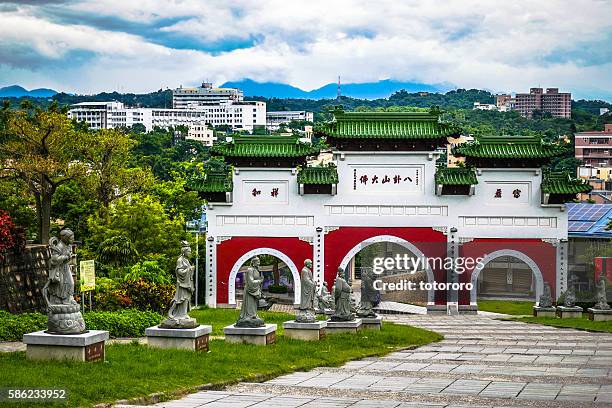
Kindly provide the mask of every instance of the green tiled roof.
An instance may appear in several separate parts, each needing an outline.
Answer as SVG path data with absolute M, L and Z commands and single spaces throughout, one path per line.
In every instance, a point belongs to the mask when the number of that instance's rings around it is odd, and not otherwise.
M 435 179 L 436 184 L 441 185 L 474 185 L 479 184 L 474 169 L 468 168 L 453 168 L 441 167 L 436 170 Z
M 455 154 L 459 156 L 463 156 L 483 158 L 510 158 L 514 159 L 527 158 L 550 158 L 564 154 L 565 148 L 559 145 L 545 142 L 540 137 L 524 136 L 484 136 L 476 139 L 474 142 L 463 144 L 455 148 Z
M 434 139 L 458 134 L 459 130 L 453 126 L 440 122 L 438 114 L 426 112 L 348 112 L 338 111 L 334 113 L 335 121 L 322 125 L 314 130 L 319 134 L 339 139 Z
M 300 142 L 296 136 L 243 136 L 235 136 L 231 142 L 224 142 L 213 145 L 211 149 L 211 153 L 228 157 L 302 157 L 319 154 L 319 149 L 309 144 Z
M 233 190 L 233 183 L 231 170 L 227 172 L 213 172 L 199 176 L 193 177 L 187 180 L 185 187 L 188 190 L 207 193 L 230 192 Z
M 545 175 L 541 186 L 543 192 L 549 194 L 576 194 L 590 191 L 593 188 L 583 180 L 576 178 L 572 178 L 568 172 L 552 172 Z
M 301 169 L 298 173 L 297 180 L 299 184 L 338 184 L 338 175 L 336 167 L 306 167 Z

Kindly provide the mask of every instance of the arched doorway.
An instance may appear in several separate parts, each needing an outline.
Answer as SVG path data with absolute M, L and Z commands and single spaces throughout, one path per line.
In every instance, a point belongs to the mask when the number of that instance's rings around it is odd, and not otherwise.
M 409 257 L 425 259 L 425 254 L 410 242 L 398 237 L 390 235 L 381 235 L 369 238 L 359 243 L 349 250 L 340 263 L 340 267 L 346 270 L 349 268 L 349 278 L 358 275 L 354 269 L 354 260 L 355 256 L 365 249 L 373 245 L 384 244 L 392 244 L 386 247 L 379 246 L 381 252 L 380 256 L 395 256 L 393 246 L 398 247 L 403 249 L 403 253 L 407 253 Z M 418 273 L 422 274 L 422 279 L 426 279 L 429 282 L 435 282 L 434 273 L 430 266 L 427 264 L 421 271 L 417 271 L 412 278 L 419 278 Z M 426 293 L 426 301 L 427 305 L 434 305 L 434 290 L 432 289 Z M 401 279 L 400 273 L 394 277 Z M 360 267 L 368 267 L 365 265 L 360 265 Z M 405 278 L 411 278 L 409 275 Z M 396 271 L 401 273 L 403 271 Z
M 476 305 L 480 293 L 489 297 L 498 297 L 531 300 L 537 304 L 543 291 L 543 276 L 538 266 L 530 257 L 516 250 L 505 249 L 496 251 L 486 255 L 473 271 L 471 277 L 472 289 L 470 293 L 470 304 Z
M 258 248 L 248 252 L 243 255 L 236 261 L 231 270 L 228 283 L 228 303 L 231 305 L 236 305 L 237 280 L 238 274 L 244 269 L 245 263 L 247 267 L 251 259 L 256 256 L 269 255 L 279 259 L 279 261 L 288 268 L 292 278 L 293 300 L 293 304 L 299 304 L 301 295 L 300 284 L 300 279 L 299 272 L 296 266 L 287 255 L 277 250 L 270 248 Z

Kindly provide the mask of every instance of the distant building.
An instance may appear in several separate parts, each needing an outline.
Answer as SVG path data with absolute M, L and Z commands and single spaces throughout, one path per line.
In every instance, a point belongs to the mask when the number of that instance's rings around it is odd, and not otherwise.
M 312 112 L 302 111 L 270 111 L 266 113 L 266 127 L 270 130 L 275 130 L 279 129 L 281 125 L 288 124 L 292 121 L 305 121 L 314 122 L 314 115 Z
M 599 113 L 600 116 L 605 114 L 609 112 L 609 108 L 600 108 Z
M 185 88 L 181 87 L 173 90 L 173 106 L 175 109 L 196 108 L 202 106 L 216 105 L 223 102 L 240 103 L 244 100 L 243 93 L 240 89 L 232 88 L 214 88 L 211 83 L 204 82 L 199 88 Z
M 215 140 L 217 140 L 213 129 L 205 123 L 200 122 L 198 123 L 194 123 L 189 125 L 188 129 L 188 133 L 185 139 L 188 140 L 192 140 L 200 142 L 206 146 L 212 146 Z
M 515 97 L 515 108 L 522 116 L 530 118 L 533 116 L 533 112 L 538 110 L 546 113 L 550 113 L 553 117 L 564 118 L 571 118 L 571 93 L 560 93 L 557 88 L 547 88 L 545 93 L 542 88 L 531 88 L 529 93 L 517 93 Z
M 605 124 L 604 131 L 596 131 L 580 132 L 575 134 L 575 157 L 584 162 L 585 165 L 589 165 L 593 167 L 612 167 L 612 124 Z
M 217 126 L 228 126 L 235 130 L 246 130 L 250 131 L 259 126 L 264 127 L 266 118 L 266 102 L 252 101 L 243 101 L 239 103 L 224 102 L 214 105 L 201 105 L 196 109 L 144 108 L 135 108 L 125 107 L 121 102 L 85 102 L 72 105 L 68 113 L 69 117 L 81 121 L 87 122 L 92 129 L 101 129 L 121 127 L 130 127 L 140 122 L 149 132 L 156 127 L 165 128 L 183 125 L 188 126 L 201 123 Z
M 589 199 L 599 203 L 612 203 L 612 124 L 606 124 L 603 131 L 593 131 L 576 133 L 575 138 L 575 155 L 576 159 L 580 160 L 585 164 L 578 168 L 578 176 L 583 179 L 586 179 L 593 188 L 591 192 L 581 195 L 580 199 L 584 200 Z
M 494 104 L 483 104 L 479 102 L 474 102 L 473 106 L 473 110 L 497 110 L 497 106 Z

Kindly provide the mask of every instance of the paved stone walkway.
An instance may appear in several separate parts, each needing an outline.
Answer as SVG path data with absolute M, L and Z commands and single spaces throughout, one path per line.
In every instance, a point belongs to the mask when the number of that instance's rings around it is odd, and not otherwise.
M 198 392 L 179 400 L 157 404 L 161 407 L 189 408 L 194 407 L 257 407 L 335 407 L 365 408 L 369 407 L 396 408 L 437 407 L 536 407 L 541 408 L 612 407 L 612 334 L 593 333 L 512 322 L 499 321 L 480 316 L 469 317 L 394 315 L 386 318 L 391 321 L 427 328 L 445 334 L 445 340 L 416 349 L 395 352 L 381 358 L 369 358 L 350 362 L 339 368 L 318 368 L 308 372 L 299 372 L 283 376 L 261 384 L 242 383 L 221 392 Z

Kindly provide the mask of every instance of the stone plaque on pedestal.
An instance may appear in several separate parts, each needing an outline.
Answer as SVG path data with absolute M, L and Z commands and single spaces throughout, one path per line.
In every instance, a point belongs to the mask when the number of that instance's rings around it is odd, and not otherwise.
M 105 342 L 109 337 L 109 331 L 90 330 L 84 333 L 63 335 L 59 334 L 51 334 L 41 331 L 25 334 L 22 341 L 26 344 L 26 358 L 34 360 L 71 360 L 87 362 L 103 361 L 105 354 Z
M 566 318 L 581 318 L 582 316 L 583 308 L 581 307 L 575 306 L 571 307 L 565 306 L 557 306 L 556 310 L 557 312 L 557 316 L 563 319 Z
M 587 310 L 588 312 L 588 316 L 589 320 L 596 321 L 612 321 L 612 309 L 604 310 L 593 308 L 589 308 Z
M 208 325 L 200 325 L 196 327 L 188 329 L 169 329 L 158 326 L 149 327 L 144 331 L 147 338 L 147 342 L 150 347 L 169 349 L 179 349 L 197 351 L 208 351 L 208 345 L 209 335 L 212 330 L 212 326 Z
M 277 324 L 266 324 L 260 327 L 237 327 L 233 324 L 224 328 L 225 337 L 225 341 L 229 343 L 238 343 L 262 345 L 274 344 L 276 339 L 276 334 Z
M 378 316 L 372 317 L 363 317 L 361 318 L 362 322 L 360 329 L 367 329 L 380 330 L 382 325 L 382 317 L 377 315 Z
M 284 335 L 289 338 L 310 341 L 318 341 L 325 337 L 327 322 L 323 321 L 317 321 L 310 323 L 297 322 L 294 320 L 283 322 Z
M 533 316 L 536 317 L 548 317 L 555 318 L 556 316 L 556 308 L 551 306 L 552 307 L 546 307 L 534 306 L 533 309 Z
M 356 333 L 360 328 L 362 324 L 362 319 L 357 319 L 349 321 L 337 321 L 327 320 L 327 326 L 326 330 L 328 334 L 341 333 Z

